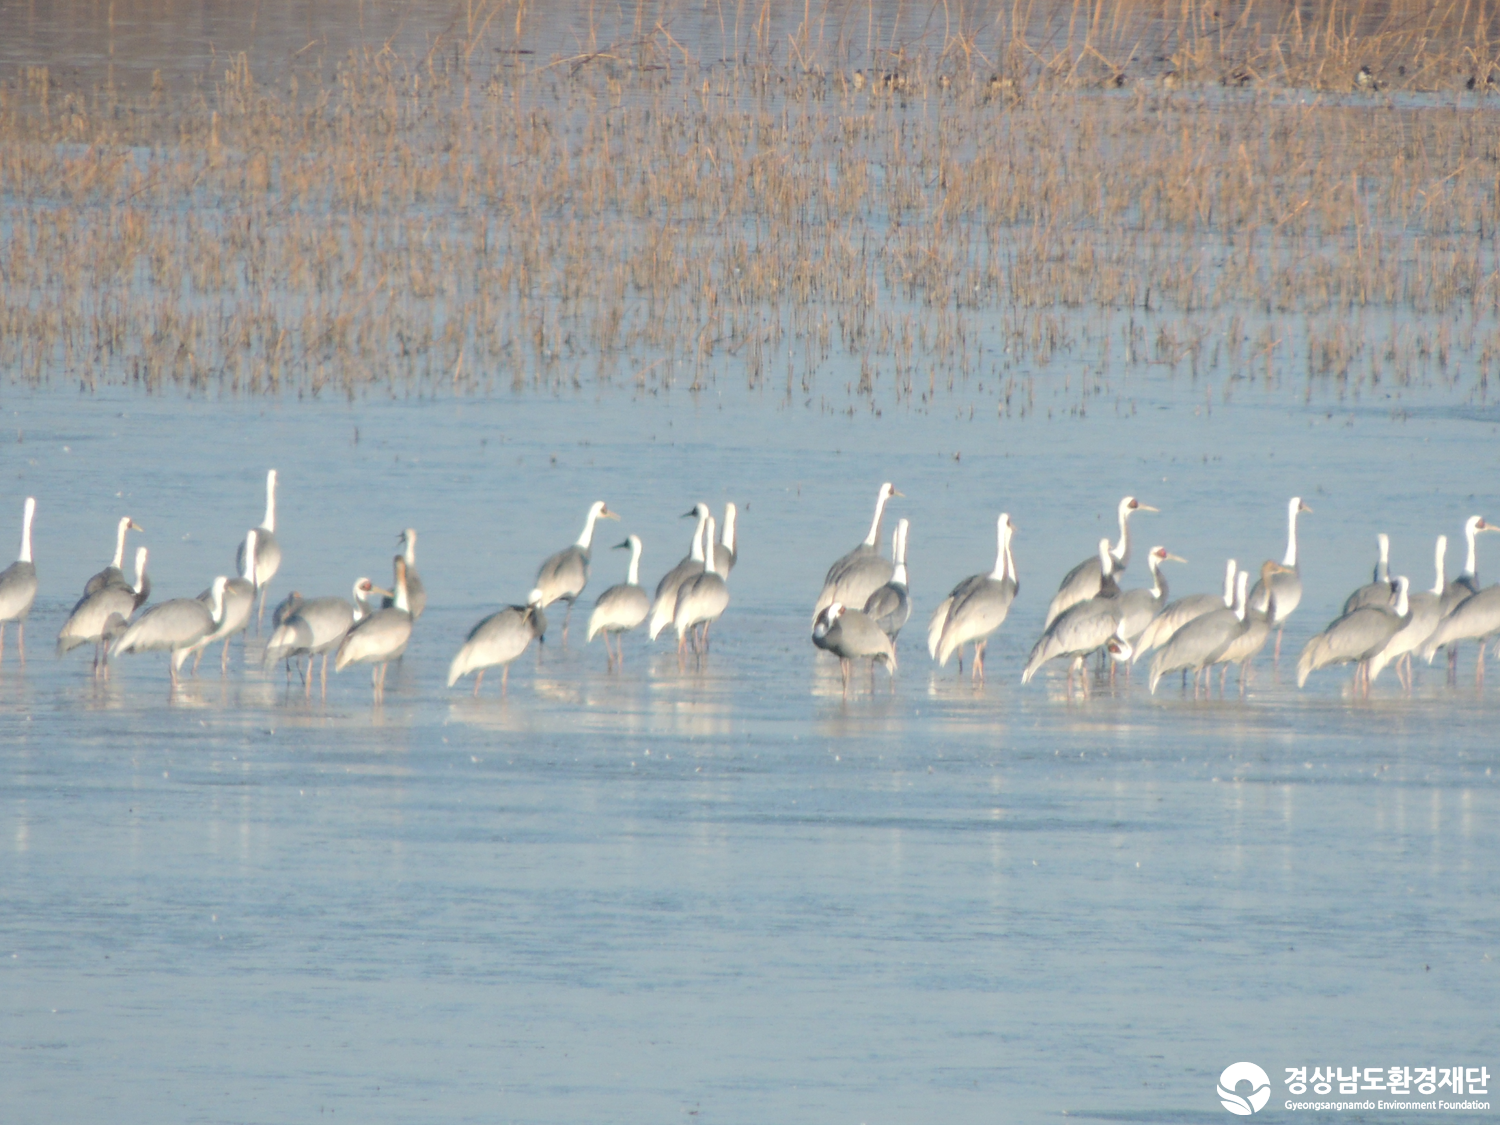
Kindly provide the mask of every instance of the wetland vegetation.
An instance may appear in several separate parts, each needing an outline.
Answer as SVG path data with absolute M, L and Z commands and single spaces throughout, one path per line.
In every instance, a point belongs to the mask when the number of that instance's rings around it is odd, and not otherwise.
M 8 382 L 289 397 L 687 389 L 749 387 L 770 403 L 846 412 L 981 402 L 1006 417 L 1038 410 L 1039 386 L 1074 412 L 1156 374 L 1207 379 L 1215 396 L 1256 384 L 1293 396 L 1409 395 L 1415 386 L 1482 403 L 1500 350 L 1495 229 L 1500 223 L 1500 129 L 1495 129 L 1496 6 L 1315 0 L 1287 5 L 1104 1 L 1076 4 L 573 7 L 543 16 L 524 3 L 417 9 L 401 35 L 306 42 L 289 27 L 192 71 L 115 55 L 115 5 L 95 64 L 15 66 L 0 89 L 0 369 Z

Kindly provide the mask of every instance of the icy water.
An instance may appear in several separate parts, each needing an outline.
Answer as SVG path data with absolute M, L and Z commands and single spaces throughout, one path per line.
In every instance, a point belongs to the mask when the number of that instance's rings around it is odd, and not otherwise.
M 1271 1073 L 1270 1118 L 1286 1118 L 1285 1067 L 1500 1067 L 1497 1025 L 1497 683 L 1477 693 L 1468 645 L 1456 690 L 1425 667 L 1410 698 L 1386 674 L 1365 703 L 1331 670 L 1299 692 L 1263 658 L 1248 696 L 1194 703 L 1174 686 L 1151 698 L 1140 679 L 1067 701 L 1060 666 L 1024 689 L 1018 674 L 1059 576 L 1113 529 L 1115 501 L 1129 491 L 1162 511 L 1138 518 L 1134 584 L 1154 542 L 1192 560 L 1169 571 L 1176 593 L 1217 587 L 1225 558 L 1281 557 L 1287 496 L 1303 494 L 1304 600 L 1286 635 L 1291 657 L 1369 574 L 1376 530 L 1393 533 L 1393 569 L 1429 587 L 1432 536 L 1446 531 L 1456 572 L 1466 515 L 1498 516 L 1496 412 L 1436 401 L 1339 409 L 1244 397 L 1209 414 L 1200 389 L 1163 383 L 1119 412 L 1017 423 L 963 410 L 833 417 L 731 394 L 311 405 L 11 392 L 1 397 L 6 551 L 25 495 L 37 496 L 36 555 L 42 584 L 20 669 L 11 630 L 0 675 L 0 1083 L 7 1121 L 517 1121 L 890 1122 L 1046 1120 L 1221 1121 L 1217 1076 L 1242 1058 Z M 344 593 L 357 573 L 386 581 L 398 530 L 414 525 L 430 604 L 379 708 L 362 670 L 332 677 L 326 703 L 259 670 L 254 636 L 221 680 L 215 659 L 170 702 L 162 657 L 122 658 L 108 684 L 94 684 L 81 652 L 58 662 L 50 644 L 84 580 L 107 560 L 120 514 L 144 525 L 157 599 L 194 594 L 232 563 L 235 542 L 261 517 L 265 468 L 282 475 L 277 531 L 286 559 L 271 592 Z M 443 687 L 446 663 L 472 621 L 527 591 L 540 558 L 573 540 L 594 498 L 623 514 L 601 528 L 587 601 L 624 574 L 623 534 L 642 535 L 648 586 L 686 551 L 692 502 L 739 503 L 741 545 L 730 605 L 705 662 L 680 670 L 669 648 L 630 637 L 623 674 L 610 675 L 578 612 L 565 650 L 555 614 L 544 662 L 518 661 L 506 696 Z M 807 642 L 807 614 L 827 564 L 864 536 L 877 485 L 889 478 L 904 492 L 887 518 L 910 517 L 914 611 L 895 684 L 841 698 L 837 665 Z M 985 688 L 930 664 L 921 645 L 925 616 L 955 580 L 993 565 L 995 514 L 1012 513 L 1022 594 L 992 648 Z M 1342 1120 L 1451 1120 L 1406 1111 L 1339 1114 Z M 1481 574 L 1495 575 L 1500 536 L 1480 539 Z

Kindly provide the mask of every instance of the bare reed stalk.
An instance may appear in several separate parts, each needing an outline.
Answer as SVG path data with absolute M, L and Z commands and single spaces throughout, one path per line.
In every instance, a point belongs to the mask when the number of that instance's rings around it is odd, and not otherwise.
M 717 30 L 721 42 L 685 39 L 667 10 L 634 26 L 579 29 L 583 52 L 542 61 L 525 53 L 525 10 L 474 5 L 420 57 L 373 46 L 329 67 L 261 76 L 239 55 L 204 82 L 156 81 L 135 96 L 108 84 L 70 90 L 45 69 L 27 68 L 0 87 L 0 368 L 13 382 L 133 383 L 196 393 L 360 396 L 574 390 L 588 380 L 652 394 L 731 379 L 819 409 L 930 408 L 938 396 L 983 385 L 1003 416 L 1036 411 L 1036 371 L 1065 358 L 1074 413 L 1133 371 L 1208 373 L 1341 394 L 1394 385 L 1472 386 L 1482 398 L 1499 351 L 1497 135 L 1487 99 L 1497 13 L 1491 4 L 1319 3 L 1292 8 L 1108 0 L 1074 6 L 954 4 L 925 26 L 806 3 L 784 29 L 768 4 Z

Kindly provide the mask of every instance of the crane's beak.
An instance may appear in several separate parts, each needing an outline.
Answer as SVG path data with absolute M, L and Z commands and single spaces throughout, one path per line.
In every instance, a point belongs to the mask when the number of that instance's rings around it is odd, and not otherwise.
M 127 528 L 140 532 L 144 532 L 145 530 L 142 526 L 136 523 L 132 519 L 128 523 Z
M 1299 503 L 1299 512 L 1312 513 L 1313 509 L 1305 503 Z
M 372 585 L 366 590 L 367 596 L 373 596 L 377 595 L 383 597 L 389 597 L 394 599 L 394 592 L 377 586 Z
M 630 545 L 628 538 L 627 540 L 616 545 L 611 549 L 628 549 Z
M 690 518 L 695 518 L 697 514 L 696 508 L 682 514 L 681 518 L 685 519 Z
M 1163 561 L 1177 561 L 1185 564 L 1189 561 L 1180 556 L 1174 554 L 1168 553 Z
M 1135 510 L 1159 513 L 1159 509 L 1153 506 L 1138 502 Z
M 891 494 L 894 497 L 900 497 L 904 498 L 906 495 L 899 490 L 893 487 Z
M 1500 531 L 1500 526 L 1488 523 L 1482 518 L 1476 526 L 1476 531 Z
M 620 516 L 606 507 L 600 513 L 600 517 L 619 520 Z

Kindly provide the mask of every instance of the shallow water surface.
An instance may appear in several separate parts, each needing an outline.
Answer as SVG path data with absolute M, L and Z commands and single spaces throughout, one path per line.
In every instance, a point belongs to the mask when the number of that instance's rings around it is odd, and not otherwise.
M 335 1113 L 359 1120 L 655 1121 L 1224 1120 L 1213 1087 L 1224 1066 L 1248 1058 L 1270 1071 L 1279 1117 L 1286 1066 L 1496 1066 L 1497 694 L 1474 689 L 1469 646 L 1454 690 L 1424 666 L 1410 698 L 1386 675 L 1364 703 L 1335 670 L 1289 685 L 1294 654 L 1368 574 L 1377 529 L 1394 534 L 1393 568 L 1430 586 L 1431 536 L 1447 531 L 1456 572 L 1465 515 L 1498 515 L 1493 414 L 1441 407 L 1405 419 L 1247 401 L 1197 418 L 1198 391 L 1162 385 L 1134 413 L 1016 424 L 934 415 L 836 418 L 725 396 L 282 405 L 10 391 L 4 398 L 7 530 L 25 495 L 37 495 L 36 558 L 42 581 L 22 670 L 10 634 L 0 670 L 1 1083 L 10 1121 L 294 1121 Z M 97 684 L 80 652 L 58 662 L 50 644 L 84 580 L 106 561 L 120 514 L 142 523 L 158 599 L 197 594 L 260 515 L 266 467 L 282 475 L 277 532 L 287 559 L 270 595 L 340 593 L 361 572 L 386 581 L 398 530 L 415 525 L 429 606 L 379 708 L 360 669 L 332 677 L 326 702 L 260 668 L 253 634 L 221 679 L 212 657 L 170 702 L 162 657 L 124 658 Z M 1058 577 L 1113 529 L 1115 501 L 1128 490 L 1162 511 L 1138 517 L 1133 583 L 1156 541 L 1192 561 L 1169 572 L 1177 592 L 1216 587 L 1224 558 L 1281 557 L 1286 497 L 1303 494 L 1303 600 L 1277 673 L 1264 656 L 1247 696 L 1195 702 L 1173 685 L 1097 681 L 1090 699 L 1065 699 L 1060 665 L 1024 689 L 1018 676 Z M 523 599 L 540 558 L 571 541 L 594 498 L 623 514 L 601 528 L 587 602 L 624 573 L 623 534 L 643 536 L 647 585 L 686 551 L 691 503 L 739 503 L 741 547 L 730 607 L 701 663 L 631 636 L 622 673 L 609 675 L 581 604 L 564 648 L 557 607 L 542 662 L 522 657 L 502 698 L 493 674 L 478 699 L 442 680 L 465 629 L 497 604 Z M 836 664 L 807 643 L 807 615 L 826 565 L 864 535 L 877 485 L 888 478 L 905 493 L 890 514 L 911 518 L 912 615 L 893 692 L 883 671 L 844 699 Z M 995 514 L 1013 516 L 1022 593 L 991 649 L 982 690 L 921 651 L 926 615 L 955 580 L 993 564 Z M 1492 573 L 1500 544 L 1481 540 L 1481 573 Z

